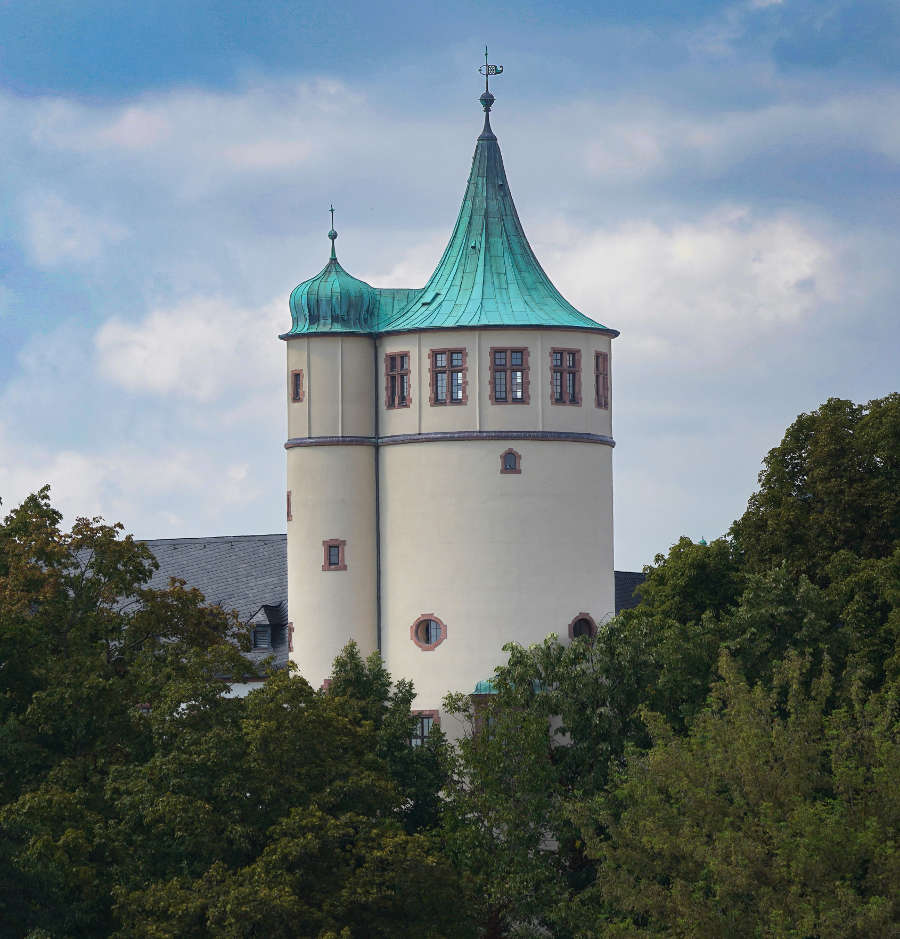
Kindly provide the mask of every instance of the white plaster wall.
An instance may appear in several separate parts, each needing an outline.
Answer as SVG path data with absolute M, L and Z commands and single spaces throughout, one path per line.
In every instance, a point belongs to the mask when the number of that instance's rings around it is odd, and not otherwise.
M 612 410 L 595 407 L 595 352 L 611 353 L 611 338 L 602 334 L 575 330 L 529 329 L 452 329 L 390 335 L 378 339 L 378 399 L 380 430 L 382 436 L 466 430 L 541 430 L 612 435 Z M 493 404 L 490 400 L 491 348 L 525 347 L 529 353 L 529 403 Z M 428 354 L 432 349 L 465 348 L 467 353 L 467 405 L 429 405 L 431 375 Z M 550 356 L 552 348 L 575 349 L 581 353 L 581 406 L 551 404 Z M 410 358 L 412 398 L 409 408 L 389 409 L 385 407 L 385 355 L 408 351 Z
M 302 675 L 316 688 L 330 675 L 333 658 L 350 639 L 356 639 L 364 656 L 376 649 L 375 504 L 374 475 L 374 446 L 296 447 L 287 451 L 287 481 L 292 494 L 292 520 L 287 522 L 287 545 L 289 617 L 294 627 L 292 661 L 296 662 Z M 324 539 L 345 539 L 346 571 L 322 571 Z
M 597 444 L 563 442 L 477 440 L 396 445 L 381 447 L 382 593 L 382 640 L 384 657 L 393 676 L 413 679 L 418 693 L 416 708 L 438 708 L 446 691 L 472 691 L 477 680 L 491 677 L 494 666 L 506 657 L 500 647 L 511 639 L 527 645 L 555 632 L 566 639 L 568 623 L 579 613 L 589 613 L 598 623 L 614 612 L 611 447 Z M 422 651 L 410 638 L 410 625 L 425 612 L 434 614 L 447 625 L 448 638 L 433 651 Z M 521 475 L 500 475 L 500 454 L 510 445 L 522 455 Z
M 333 659 L 350 638 L 357 641 L 364 656 L 376 648 L 376 596 L 374 446 L 346 445 L 293 447 L 287 450 L 287 487 L 291 494 L 292 519 L 287 522 L 288 593 L 289 616 L 294 626 L 292 659 L 315 688 L 330 674 Z M 368 337 L 323 335 L 291 339 L 287 341 L 288 433 L 293 439 L 314 436 L 371 436 L 374 431 L 374 341 Z M 323 571 L 323 540 L 344 539 L 347 571 Z M 304 370 L 304 402 L 290 401 L 290 372 L 298 367 Z

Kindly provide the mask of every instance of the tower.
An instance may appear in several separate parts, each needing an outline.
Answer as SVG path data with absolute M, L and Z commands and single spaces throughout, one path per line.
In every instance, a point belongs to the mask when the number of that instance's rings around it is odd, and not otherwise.
M 288 559 L 290 616 L 295 626 L 294 655 L 302 673 L 315 685 L 327 677 L 334 654 L 351 637 L 365 651 L 378 647 L 393 675 L 414 680 L 422 710 L 437 710 L 446 691 L 471 691 L 502 658 L 505 641 L 535 642 L 556 631 L 564 639 L 591 632 L 614 610 L 610 368 L 611 339 L 619 334 L 576 310 L 554 287 L 531 250 L 515 208 L 490 114 L 494 99 L 487 86 L 481 100 L 484 121 L 456 224 L 434 273 L 422 289 L 376 289 L 348 275 L 336 260 L 332 228 L 332 256 L 322 273 L 297 287 L 291 295 L 292 329 L 282 336 L 288 346 Z

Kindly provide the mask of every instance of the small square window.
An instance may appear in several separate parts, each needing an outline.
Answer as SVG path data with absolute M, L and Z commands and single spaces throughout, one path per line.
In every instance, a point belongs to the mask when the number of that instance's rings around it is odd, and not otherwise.
M 343 571 L 347 570 L 346 558 L 345 551 L 346 541 L 338 539 L 323 540 L 323 558 L 322 571 Z

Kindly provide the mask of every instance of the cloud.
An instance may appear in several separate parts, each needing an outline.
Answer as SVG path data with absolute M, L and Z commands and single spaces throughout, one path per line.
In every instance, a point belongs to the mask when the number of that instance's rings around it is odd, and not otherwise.
M 771 342 L 773 335 L 785 327 L 802 326 L 815 311 L 842 298 L 846 288 L 839 247 L 802 220 L 789 214 L 762 215 L 745 206 L 724 206 L 697 219 L 665 225 L 651 221 L 635 221 L 608 230 L 556 232 L 557 248 L 546 258 L 557 284 L 564 285 L 572 302 L 601 321 L 627 333 L 630 355 L 641 357 L 648 368 L 671 365 L 676 354 L 682 354 L 689 336 L 689 356 L 706 359 L 709 370 L 730 370 L 748 345 Z
M 122 241 L 129 233 L 127 228 L 117 222 L 75 205 L 57 194 L 34 192 L 25 199 L 24 211 L 25 239 L 32 259 L 39 267 L 52 267 L 66 263 L 79 263 L 96 260 L 108 247 Z
M 98 331 L 94 339 L 99 373 L 118 386 L 134 393 L 163 395 L 200 402 L 210 402 L 224 395 L 239 396 L 262 387 L 269 389 L 282 381 L 283 350 L 275 340 L 278 331 L 285 326 L 285 304 L 282 300 L 274 301 L 261 309 L 241 309 L 220 298 L 200 297 L 184 300 L 173 308 L 153 311 L 137 322 L 128 322 L 118 317 L 108 320 Z

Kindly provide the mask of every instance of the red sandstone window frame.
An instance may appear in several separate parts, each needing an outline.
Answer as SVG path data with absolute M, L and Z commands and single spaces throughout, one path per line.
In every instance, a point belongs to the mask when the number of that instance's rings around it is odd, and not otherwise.
M 610 404 L 609 353 L 602 351 L 597 351 L 595 354 L 595 402 L 597 407 L 608 411 Z
M 385 409 L 392 409 L 407 408 L 411 406 L 412 391 L 411 386 L 410 351 L 385 352 L 384 362 L 385 378 Z
M 346 545 L 346 540 L 336 539 L 328 539 L 322 541 L 323 549 L 323 558 L 322 571 L 346 571 L 347 569 L 345 549 Z M 333 553 L 333 549 L 337 549 L 337 558 L 335 559 Z M 337 563 L 332 563 L 333 560 L 337 560 Z
M 448 348 L 431 349 L 428 354 L 429 364 L 429 406 L 462 405 L 467 404 L 467 350 L 463 348 Z M 443 377 L 443 400 L 439 398 L 440 377 Z M 459 364 L 453 364 L 454 355 L 459 357 Z M 454 392 L 458 388 L 460 397 L 454 397 Z M 459 376 L 458 386 L 454 380 L 455 375 Z M 443 365 L 439 358 L 443 356 Z
M 500 454 L 500 475 L 510 475 L 521 474 L 522 470 L 522 458 L 520 453 L 512 448 L 509 448 Z M 507 468 L 507 456 L 513 456 L 515 464 L 513 468 Z
M 290 371 L 290 391 L 291 401 L 295 403 L 301 403 L 304 399 L 304 374 L 302 369 L 295 369 Z
M 423 613 L 411 624 L 410 631 L 410 639 L 423 651 L 433 651 L 447 639 L 447 625 L 432 613 Z M 435 623 L 439 630 L 437 638 L 430 642 L 420 634 L 419 627 L 429 621 Z
M 426 742 L 431 729 L 434 726 L 440 727 L 440 712 L 433 709 L 431 710 L 412 710 L 412 715 L 417 718 L 417 722 L 416 727 L 410 739 L 410 746 L 414 748 L 424 746 Z M 424 728 L 424 720 L 428 718 L 431 722 L 426 731 Z
M 527 347 L 497 347 L 491 346 L 490 352 L 489 399 L 492 404 L 503 405 L 528 405 L 530 401 L 530 382 L 529 351 Z M 515 387 L 513 375 L 520 372 L 520 397 L 513 397 Z M 503 375 L 504 397 L 497 397 L 499 375 Z M 513 361 L 516 355 L 521 356 L 521 361 L 517 363 Z M 504 357 L 502 364 L 498 361 L 498 354 Z
M 589 638 L 593 640 L 596 637 L 598 628 L 596 622 L 590 614 L 585 612 L 580 612 L 572 619 L 568 625 L 568 636 L 571 641 L 578 638 L 575 633 L 576 624 L 583 620 L 586 620 L 590 628 Z
M 286 494 L 286 519 L 288 522 L 292 521 L 292 491 L 288 490 Z
M 555 347 L 550 349 L 550 401 L 553 406 L 581 406 L 582 401 L 581 390 L 581 353 L 578 349 Z

